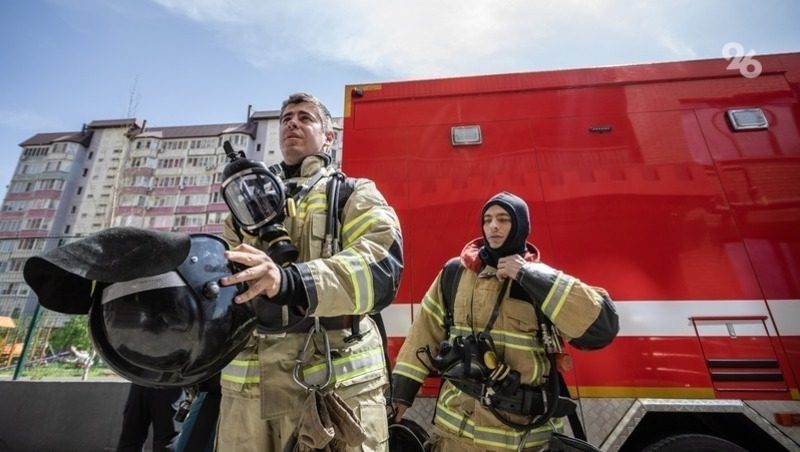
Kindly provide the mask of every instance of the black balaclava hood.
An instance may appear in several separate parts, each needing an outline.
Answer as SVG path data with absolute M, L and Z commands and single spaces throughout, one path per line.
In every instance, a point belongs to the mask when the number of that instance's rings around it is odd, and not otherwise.
M 489 199 L 483 207 L 481 215 L 481 228 L 483 239 L 483 245 L 479 252 L 479 257 L 484 263 L 493 267 L 497 267 L 499 258 L 511 255 L 518 254 L 524 255 L 526 250 L 526 241 L 531 229 L 528 207 L 524 200 L 508 192 L 502 192 Z M 508 236 L 503 244 L 498 248 L 490 248 L 483 227 L 483 217 L 488 209 L 493 205 L 497 205 L 504 209 L 511 217 L 512 225 Z

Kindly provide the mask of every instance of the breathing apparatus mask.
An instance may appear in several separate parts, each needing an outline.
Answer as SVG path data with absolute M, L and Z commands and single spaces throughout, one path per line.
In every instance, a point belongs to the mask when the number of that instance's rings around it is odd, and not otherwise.
M 434 368 L 444 378 L 454 380 L 466 380 L 483 383 L 493 386 L 497 391 L 506 394 L 513 394 L 520 387 L 520 374 L 498 359 L 491 336 L 482 332 L 465 336 L 456 336 L 450 341 L 443 341 L 440 345 L 437 355 L 433 356 L 427 347 L 420 350 L 425 352 Z
M 223 182 L 221 186 L 221 194 L 237 224 L 250 234 L 256 235 L 267 244 L 267 255 L 280 266 L 296 261 L 299 254 L 282 222 L 286 215 L 286 191 L 281 179 L 262 162 L 247 159 L 242 151 L 236 152 L 227 140 L 223 146 L 229 161 L 223 171 Z

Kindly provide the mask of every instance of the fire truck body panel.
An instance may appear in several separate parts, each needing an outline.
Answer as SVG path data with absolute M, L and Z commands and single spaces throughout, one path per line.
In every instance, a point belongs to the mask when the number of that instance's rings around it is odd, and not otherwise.
M 348 174 L 372 178 L 398 213 L 403 227 L 406 266 L 397 300 L 385 313 L 393 354 L 402 342 L 421 299 L 444 262 L 480 233 L 479 211 L 484 201 L 499 191 L 509 190 L 529 202 L 533 228 L 530 239 L 540 249 L 543 261 L 609 291 L 616 302 L 621 326 L 619 337 L 605 350 L 587 353 L 574 350 L 575 372 L 565 376 L 574 395 L 582 397 L 585 417 L 589 405 L 617 413 L 608 427 L 588 427 L 614 451 L 620 436 L 610 439 L 622 417 L 636 418 L 636 410 L 698 401 L 769 414 L 769 401 L 787 401 L 790 411 L 800 412 L 800 169 L 800 53 L 758 57 L 763 71 L 757 78 L 744 78 L 724 60 L 712 60 L 348 86 L 346 91 L 343 168 Z M 771 426 L 777 430 L 800 442 L 800 427 Z M 453 133 L 478 141 L 476 125 L 480 130 L 479 144 L 453 145 Z M 753 129 L 733 130 L 733 120 L 757 126 Z M 669 399 L 662 405 L 649 399 Z

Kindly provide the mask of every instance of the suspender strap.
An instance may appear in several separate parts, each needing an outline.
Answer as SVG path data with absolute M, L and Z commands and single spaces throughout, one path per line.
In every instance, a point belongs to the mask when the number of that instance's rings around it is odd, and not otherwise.
M 503 300 L 507 294 L 511 281 L 508 277 L 503 282 L 494 306 L 489 320 L 484 328 L 483 332 L 487 337 L 491 337 L 490 333 L 496 321 L 499 314 L 501 304 Z
M 464 267 L 461 264 L 459 256 L 449 260 L 445 265 L 442 271 L 442 276 L 440 286 L 442 291 L 445 314 L 444 323 L 445 339 L 449 339 L 449 333 L 451 328 L 454 324 L 453 316 L 455 296 Z

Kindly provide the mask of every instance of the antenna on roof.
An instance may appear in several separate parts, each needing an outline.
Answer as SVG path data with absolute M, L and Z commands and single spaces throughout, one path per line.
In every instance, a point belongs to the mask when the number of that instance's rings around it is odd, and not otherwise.
M 140 95 L 138 89 L 138 74 L 134 79 L 132 86 L 129 91 L 129 95 L 127 109 L 126 118 L 135 118 L 138 105 L 140 99 Z

